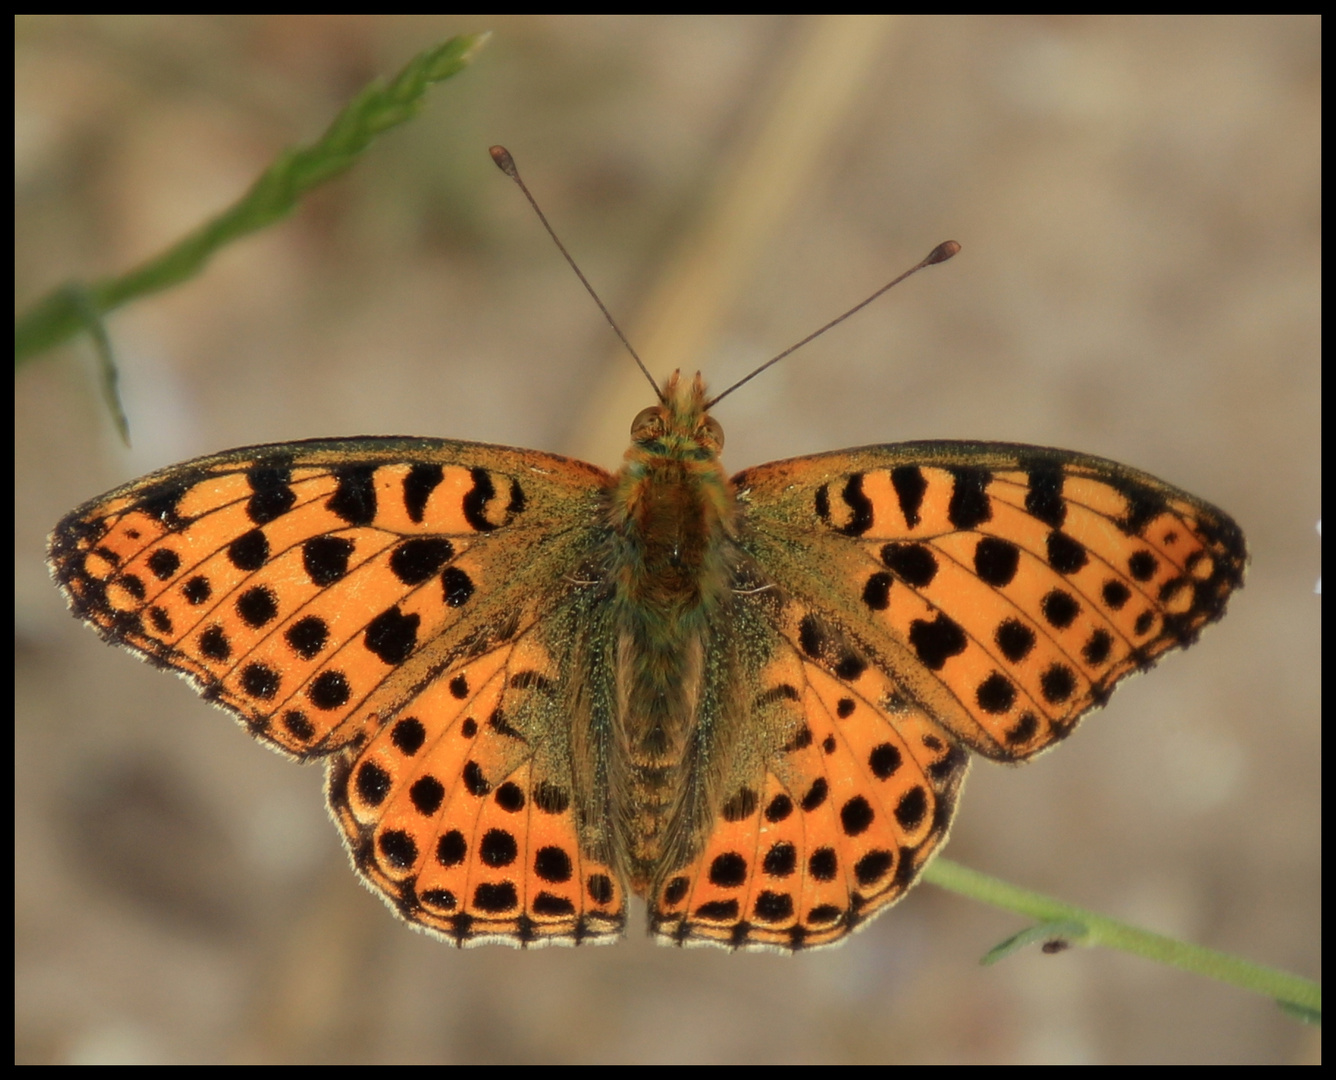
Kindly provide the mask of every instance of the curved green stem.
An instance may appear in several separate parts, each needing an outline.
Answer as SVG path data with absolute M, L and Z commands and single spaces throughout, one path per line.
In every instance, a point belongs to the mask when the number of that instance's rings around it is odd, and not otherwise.
M 169 287 L 196 274 L 220 248 L 287 215 L 307 192 L 349 168 L 379 135 L 415 116 L 430 85 L 453 76 L 468 65 L 489 34 L 454 37 L 415 56 L 388 84 L 378 80 L 367 86 L 334 120 L 316 143 L 284 151 L 239 200 L 165 251 L 123 274 L 86 285 L 68 283 L 53 290 L 18 316 L 15 329 L 15 365 L 96 323 L 102 316 L 130 300 Z
M 1024 945 L 1037 941 L 1110 947 L 1193 972 L 1273 998 L 1288 1013 L 1308 1022 L 1321 1023 L 1321 987 L 1315 982 L 1228 954 L 1159 935 L 1013 885 L 939 857 L 926 868 L 923 880 L 968 897 L 1038 920 L 1040 925 L 1028 929 L 999 944 L 981 959 L 983 964 L 992 964 Z

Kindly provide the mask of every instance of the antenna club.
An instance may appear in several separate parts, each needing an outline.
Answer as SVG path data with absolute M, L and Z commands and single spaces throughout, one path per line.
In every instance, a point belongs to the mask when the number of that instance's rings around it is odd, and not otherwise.
M 512 156 L 506 148 L 498 144 L 489 148 L 489 153 L 496 165 L 505 173 L 513 179 L 518 179 L 518 172 Z
M 961 246 L 957 241 L 949 240 L 938 245 L 925 259 L 923 265 L 934 265 L 947 261 L 961 250 Z

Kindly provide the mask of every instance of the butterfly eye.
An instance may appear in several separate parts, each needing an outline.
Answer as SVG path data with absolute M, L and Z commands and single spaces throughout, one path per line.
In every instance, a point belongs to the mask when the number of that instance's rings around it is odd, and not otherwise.
M 697 435 L 702 445 L 716 454 L 721 450 L 724 444 L 724 435 L 722 427 L 712 416 L 706 416 L 701 423 Z
M 646 442 L 662 437 L 666 430 L 661 408 L 657 406 L 652 406 L 644 409 L 636 416 L 631 426 L 631 436 L 634 442 Z

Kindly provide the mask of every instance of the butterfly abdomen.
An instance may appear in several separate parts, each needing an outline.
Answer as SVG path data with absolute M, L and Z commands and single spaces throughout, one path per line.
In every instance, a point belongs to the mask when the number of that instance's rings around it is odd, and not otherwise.
M 612 491 L 610 513 L 615 542 L 618 714 L 611 766 L 611 802 L 617 813 L 618 844 L 634 889 L 644 891 L 664 858 L 673 820 L 682 815 L 684 777 L 697 724 L 706 644 L 728 599 L 727 538 L 734 531 L 732 490 L 717 458 L 717 448 L 699 436 L 703 414 L 700 394 L 673 395 L 676 385 L 670 383 L 669 400 L 653 417 L 657 426 L 633 444 Z

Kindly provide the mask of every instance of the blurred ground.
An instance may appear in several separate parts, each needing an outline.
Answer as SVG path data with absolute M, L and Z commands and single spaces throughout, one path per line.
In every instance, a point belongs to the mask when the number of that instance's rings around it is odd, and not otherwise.
M 321 775 L 265 752 L 178 682 L 107 647 L 68 617 L 41 564 L 45 533 L 74 504 L 155 467 L 234 445 L 324 435 L 421 433 L 564 451 L 589 446 L 590 408 L 629 363 L 485 148 L 505 142 L 603 298 L 632 331 L 670 266 L 687 257 L 732 162 L 775 111 L 786 76 L 817 20 L 773 18 L 56 18 L 20 19 L 16 38 L 16 300 L 21 306 L 59 282 L 126 269 L 233 199 L 282 146 L 312 138 L 363 82 L 453 32 L 497 31 L 471 70 L 431 92 L 424 113 L 281 225 L 231 248 L 195 280 L 111 318 L 136 447 L 120 447 L 95 393 L 86 346 L 69 346 L 19 370 L 16 395 L 16 1060 L 22 1062 L 331 1061 L 1318 1062 L 1321 1042 L 1263 999 L 1127 957 L 1095 952 L 1023 953 L 985 971 L 975 961 L 1020 922 L 925 885 L 843 947 L 790 958 L 654 948 L 638 927 L 615 949 L 456 952 L 405 927 L 356 882 L 321 804 Z M 1198 646 L 1124 688 L 1062 749 L 1023 769 L 975 766 L 948 853 L 957 861 L 1143 925 L 1316 978 L 1320 955 L 1320 485 L 1320 24 L 1316 18 L 1236 19 L 904 19 L 884 25 L 853 99 L 813 146 L 797 204 L 764 235 L 698 364 L 719 388 L 857 300 L 948 237 L 965 249 L 751 384 L 720 407 L 730 467 L 846 446 L 932 436 L 1002 439 L 1079 448 L 1145 469 L 1227 508 L 1247 530 L 1254 558 L 1247 586 Z M 586 451 L 609 467 L 617 447 Z

